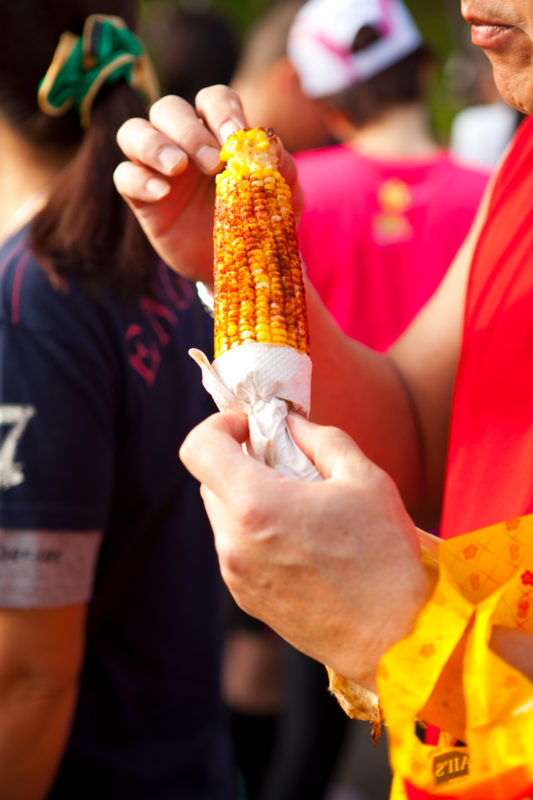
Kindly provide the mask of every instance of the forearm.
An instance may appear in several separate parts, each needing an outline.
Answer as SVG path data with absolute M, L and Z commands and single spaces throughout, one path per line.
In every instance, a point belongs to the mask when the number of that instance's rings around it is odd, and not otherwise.
M 27 609 L 0 608 L 0 799 L 5 800 L 41 800 L 46 797 L 60 763 L 69 735 L 83 661 L 86 611 L 85 603 L 66 606 Z
M 22 676 L 17 679 L 6 680 L 0 686 L 0 797 L 4 800 L 43 800 L 47 795 L 61 760 L 69 733 L 77 694 L 77 684 L 55 687 L 44 684 L 35 678 Z
M 389 473 L 396 483 L 409 510 L 419 522 L 426 521 L 421 509 L 428 502 L 428 490 L 424 475 L 425 461 L 419 426 L 410 396 L 399 370 L 389 357 L 375 352 L 344 335 L 327 312 L 313 287 L 308 284 L 307 291 L 311 338 L 311 353 L 313 368 L 311 419 L 322 424 L 335 425 L 350 434 L 367 455 Z

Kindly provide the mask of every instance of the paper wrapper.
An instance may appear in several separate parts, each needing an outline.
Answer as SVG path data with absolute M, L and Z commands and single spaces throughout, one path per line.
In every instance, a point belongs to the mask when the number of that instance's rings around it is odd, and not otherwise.
M 250 455 L 287 476 L 306 481 L 322 480 L 321 474 L 295 443 L 287 424 L 287 416 L 290 409 L 307 416 L 310 410 L 311 358 L 289 347 L 251 342 L 228 351 L 210 363 L 206 356 L 197 349 L 189 350 L 190 355 L 201 367 L 203 384 L 221 411 L 237 410 L 248 414 L 250 435 L 246 448 Z

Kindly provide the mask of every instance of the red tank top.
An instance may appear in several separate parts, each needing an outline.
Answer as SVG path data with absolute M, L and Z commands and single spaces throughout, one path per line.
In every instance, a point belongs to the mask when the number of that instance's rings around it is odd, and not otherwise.
M 449 538 L 495 523 L 533 512 L 533 117 L 522 124 L 496 180 L 486 221 L 473 258 L 467 293 L 462 346 L 454 394 L 441 536 Z M 428 800 L 433 796 L 406 784 L 409 800 Z M 531 786 L 526 797 L 533 795 Z
M 447 538 L 518 516 L 533 512 L 533 117 L 524 122 L 496 181 L 487 219 L 473 259 L 467 295 L 462 348 L 454 395 L 442 529 L 443 538 Z

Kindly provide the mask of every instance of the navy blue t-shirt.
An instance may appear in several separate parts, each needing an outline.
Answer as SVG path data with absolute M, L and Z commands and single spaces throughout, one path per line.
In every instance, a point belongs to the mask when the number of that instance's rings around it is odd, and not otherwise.
M 29 608 L 89 601 L 87 649 L 71 740 L 49 800 L 227 800 L 235 798 L 230 749 L 219 691 L 221 633 L 219 572 L 210 531 L 197 486 L 177 457 L 180 444 L 190 428 L 214 410 L 197 368 L 186 352 L 192 346 L 211 352 L 212 326 L 191 285 L 160 263 L 154 290 L 133 303 L 107 292 L 101 297 L 90 297 L 74 279 L 66 289 L 54 289 L 28 249 L 24 230 L 0 250 L 0 605 Z

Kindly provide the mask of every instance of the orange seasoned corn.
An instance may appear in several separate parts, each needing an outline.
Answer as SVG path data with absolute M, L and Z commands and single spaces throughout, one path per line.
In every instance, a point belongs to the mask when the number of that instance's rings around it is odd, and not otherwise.
M 224 171 L 217 176 L 214 240 L 215 276 L 215 358 L 230 349 L 250 341 L 291 347 L 308 354 L 309 341 L 304 287 L 289 187 L 278 170 L 278 146 L 274 133 L 260 128 L 239 131 L 230 137 L 221 150 L 221 159 L 227 163 Z

